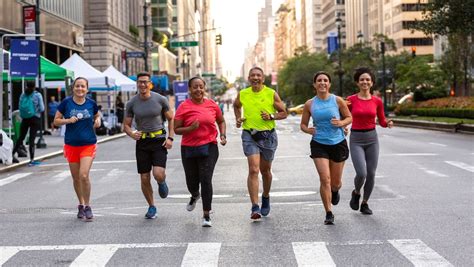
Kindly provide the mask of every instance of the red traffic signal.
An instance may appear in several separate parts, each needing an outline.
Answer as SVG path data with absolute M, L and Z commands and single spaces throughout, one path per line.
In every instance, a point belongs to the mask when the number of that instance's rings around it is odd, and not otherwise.
M 222 35 L 221 34 L 217 34 L 216 37 L 216 45 L 222 45 Z

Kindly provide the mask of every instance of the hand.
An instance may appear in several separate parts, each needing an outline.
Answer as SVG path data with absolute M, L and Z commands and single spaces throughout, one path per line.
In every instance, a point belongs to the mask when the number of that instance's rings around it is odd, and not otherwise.
M 220 138 L 221 139 L 220 144 L 224 146 L 225 146 L 227 142 L 226 137 L 225 135 L 221 135 Z
M 315 134 L 316 130 L 314 127 L 309 127 L 307 131 L 308 134 L 313 135 Z
M 246 119 L 244 118 L 237 118 L 236 121 L 236 127 L 239 128 L 240 128 L 242 124 Z
M 264 120 L 271 120 L 271 118 L 270 114 L 263 111 L 261 111 L 261 118 Z
M 75 116 L 70 117 L 68 120 L 67 118 L 67 123 L 69 124 L 76 123 L 79 119 Z
M 388 120 L 387 125 L 388 128 L 392 128 L 393 126 L 393 121 L 392 120 Z
M 94 126 L 92 127 L 96 128 L 99 128 L 101 124 L 101 120 L 100 117 L 98 118 L 94 121 Z
M 349 100 L 345 100 L 347 106 L 350 106 L 351 105 L 351 101 Z
M 173 141 L 167 138 L 163 143 L 162 146 L 164 146 L 167 150 L 168 148 L 168 150 L 172 148 Z
M 331 124 L 336 127 L 343 127 L 343 125 L 341 121 L 341 120 L 334 118 L 331 119 Z
M 347 136 L 349 132 L 349 128 L 347 126 L 345 127 L 344 127 L 343 131 L 344 129 L 344 135 Z
M 199 128 L 199 122 L 200 121 L 196 120 L 189 126 L 191 131 L 193 131 Z
M 130 136 L 132 139 L 137 140 L 137 141 L 141 139 L 142 133 L 143 132 L 139 131 L 136 130 L 132 132 Z

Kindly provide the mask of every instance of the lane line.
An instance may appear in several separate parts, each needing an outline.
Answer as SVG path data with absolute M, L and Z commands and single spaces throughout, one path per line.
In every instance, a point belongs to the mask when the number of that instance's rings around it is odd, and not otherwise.
M 57 184 L 61 182 L 66 179 L 66 178 L 70 176 L 70 171 L 62 171 L 62 172 L 54 176 L 49 180 L 51 181 L 44 181 L 47 183 L 53 184 Z
M 388 242 L 400 252 L 404 256 L 415 266 L 453 266 L 452 264 L 425 244 L 425 243 L 418 239 L 399 239 L 397 240 L 388 240 Z
M 325 242 L 292 242 L 293 250 L 298 266 L 336 266 L 328 250 Z
M 30 172 L 28 173 L 21 173 L 15 174 L 4 179 L 0 180 L 0 186 L 3 186 L 28 176 L 33 173 Z
M 1 266 L 17 253 L 20 251 L 18 248 L 10 247 L 0 247 L 0 266 Z
M 71 263 L 70 267 L 89 266 L 105 266 L 110 259 L 118 249 L 118 247 L 113 245 L 90 245 Z
M 466 170 L 470 172 L 474 172 L 474 166 L 469 165 L 462 162 L 454 161 L 444 161 L 447 163 L 453 166 Z
M 218 266 L 219 255 L 221 246 L 221 243 L 189 243 L 181 264 L 181 266 Z
M 429 144 L 443 147 L 447 147 L 447 145 L 438 143 L 430 142 Z
M 434 153 L 397 153 L 393 154 L 387 154 L 387 156 L 391 155 L 398 156 L 438 156 L 438 154 Z

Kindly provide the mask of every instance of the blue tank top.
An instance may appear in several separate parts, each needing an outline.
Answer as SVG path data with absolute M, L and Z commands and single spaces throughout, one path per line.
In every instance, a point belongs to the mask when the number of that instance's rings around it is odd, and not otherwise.
M 320 99 L 316 95 L 313 99 L 311 110 L 311 115 L 313 120 L 313 124 L 316 130 L 312 138 L 316 142 L 327 145 L 334 145 L 342 142 L 345 138 L 343 130 L 341 127 L 336 127 L 331 124 L 331 118 L 341 119 L 338 104 L 337 105 L 336 95 L 330 94 L 329 98 L 325 100 Z

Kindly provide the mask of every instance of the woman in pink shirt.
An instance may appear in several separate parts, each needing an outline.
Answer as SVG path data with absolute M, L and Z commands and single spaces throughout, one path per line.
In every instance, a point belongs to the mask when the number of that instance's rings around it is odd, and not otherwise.
M 213 101 L 205 97 L 206 91 L 206 83 L 201 77 L 193 77 L 188 82 L 188 90 L 190 97 L 178 106 L 174 120 L 174 129 L 176 134 L 183 135 L 181 143 L 181 151 L 182 163 L 184 168 L 188 190 L 192 194 L 186 209 L 190 211 L 194 210 L 197 201 L 202 195 L 203 205 L 203 216 L 202 227 L 208 227 L 212 226 L 210 218 L 210 214 L 213 194 L 212 181 L 213 171 L 219 155 L 216 138 L 218 134 L 216 121 L 219 128 L 221 145 L 226 145 L 226 126 L 224 118 L 218 105 Z M 198 186 L 201 185 L 201 194 Z
M 367 203 L 374 187 L 375 174 L 378 162 L 379 150 L 379 144 L 376 129 L 376 117 L 381 126 L 390 128 L 394 125 L 392 121 L 385 118 L 383 104 L 380 98 L 371 94 L 370 91 L 374 83 L 375 77 L 369 68 L 358 68 L 354 75 L 354 80 L 359 89 L 358 93 L 347 97 L 348 105 L 353 117 L 350 139 L 350 151 L 351 157 L 356 173 L 354 180 L 355 188 L 352 192 L 350 203 L 350 207 L 354 210 L 359 210 L 360 191 L 363 185 L 364 193 L 362 202 L 360 205 L 360 212 L 367 215 L 373 214 Z

